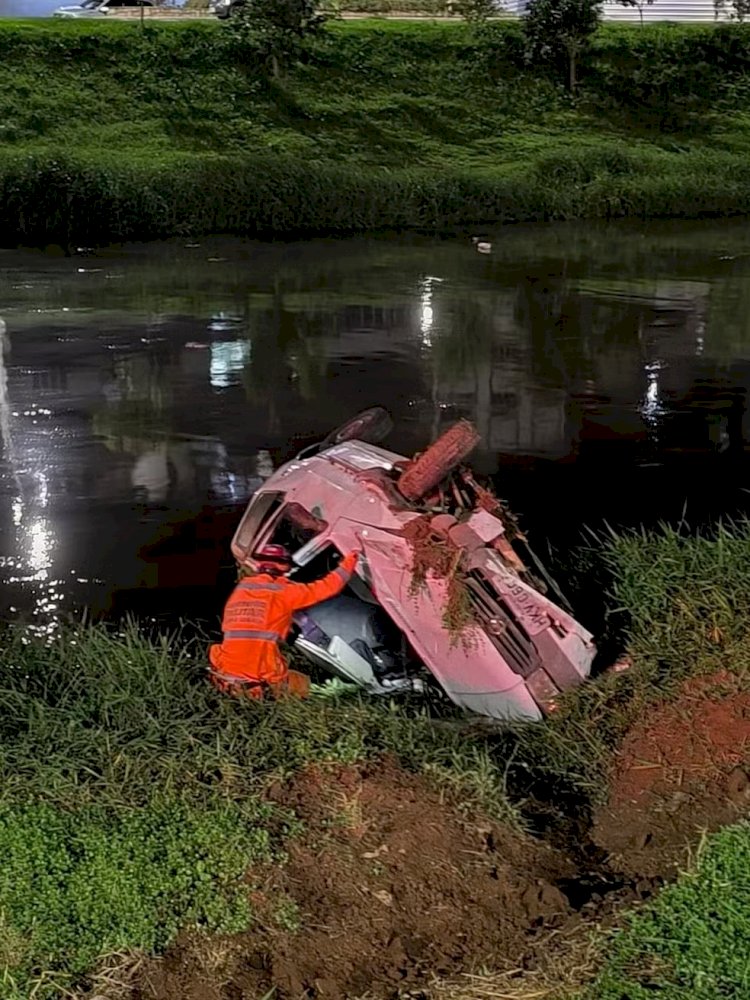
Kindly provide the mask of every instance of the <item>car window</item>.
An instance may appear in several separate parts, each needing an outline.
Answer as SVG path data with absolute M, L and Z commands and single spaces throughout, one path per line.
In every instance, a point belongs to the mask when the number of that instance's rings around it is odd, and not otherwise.
M 285 497 L 284 492 L 261 492 L 253 498 L 242 519 L 233 541 L 233 548 L 238 549 L 246 556 L 255 545 L 258 538 L 278 512 L 283 504 Z
M 328 524 L 296 502 L 290 502 L 283 509 L 274 523 L 267 541 L 273 544 L 278 544 L 282 545 L 293 555 L 327 530 Z

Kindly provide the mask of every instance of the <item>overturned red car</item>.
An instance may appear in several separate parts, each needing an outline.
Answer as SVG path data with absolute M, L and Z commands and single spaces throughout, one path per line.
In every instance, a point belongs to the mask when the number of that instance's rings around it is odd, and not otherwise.
M 367 411 L 278 469 L 252 498 L 232 541 L 233 556 L 241 566 L 263 545 L 280 542 L 292 552 L 295 580 L 313 580 L 334 566 L 343 553 L 357 547 L 362 553 L 355 577 L 342 595 L 295 615 L 294 646 L 306 659 L 375 695 L 420 690 L 432 684 L 457 705 L 475 714 L 499 720 L 537 720 L 554 707 L 556 696 L 588 677 L 596 651 L 591 635 L 561 605 L 566 602 L 537 560 L 530 572 L 523 557 L 529 550 L 508 509 L 461 464 L 479 441 L 474 427 L 464 420 L 454 425 L 422 454 L 410 459 L 378 447 L 393 425 L 387 412 L 378 407 Z

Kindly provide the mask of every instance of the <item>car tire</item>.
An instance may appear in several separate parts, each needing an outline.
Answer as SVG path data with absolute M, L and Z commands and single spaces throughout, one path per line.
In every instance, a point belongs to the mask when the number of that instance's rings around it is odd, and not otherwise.
M 479 442 L 479 435 L 473 425 L 465 420 L 460 420 L 446 431 L 420 455 L 409 462 L 396 484 L 402 495 L 412 503 L 416 503 L 432 492 L 473 450 Z

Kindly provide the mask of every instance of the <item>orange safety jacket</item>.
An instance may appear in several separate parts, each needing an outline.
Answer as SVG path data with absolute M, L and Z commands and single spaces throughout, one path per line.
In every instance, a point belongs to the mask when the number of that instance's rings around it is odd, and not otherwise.
M 227 601 L 222 620 L 223 642 L 209 647 L 209 659 L 213 673 L 233 682 L 238 680 L 274 684 L 283 681 L 289 671 L 277 643 L 286 637 L 291 627 L 293 612 L 329 599 L 342 591 L 351 578 L 357 559 L 357 553 L 351 553 L 342 560 L 339 566 L 322 579 L 308 584 L 294 582 L 285 577 L 262 573 L 246 578 L 239 582 Z

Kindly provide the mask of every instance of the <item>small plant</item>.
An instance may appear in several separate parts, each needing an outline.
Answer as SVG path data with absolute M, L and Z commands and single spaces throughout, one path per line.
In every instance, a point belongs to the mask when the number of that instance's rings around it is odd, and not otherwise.
M 295 933 L 300 930 L 302 922 L 301 916 L 298 904 L 290 897 L 286 895 L 282 895 L 282 897 L 278 900 L 273 912 L 273 924 L 279 929 L 291 933 Z

